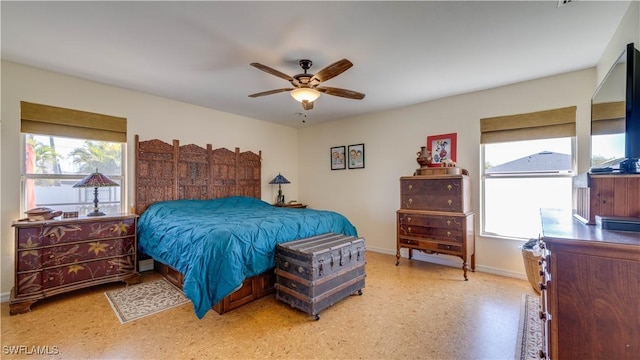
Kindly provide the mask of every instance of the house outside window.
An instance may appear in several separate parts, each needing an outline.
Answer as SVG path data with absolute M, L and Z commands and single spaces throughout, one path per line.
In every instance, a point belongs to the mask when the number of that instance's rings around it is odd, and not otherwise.
M 127 119 L 83 111 L 26 102 L 21 102 L 21 130 L 23 134 L 21 204 L 22 212 L 38 207 L 48 207 L 58 211 L 76 211 L 82 216 L 94 210 L 94 197 L 95 188 L 74 188 L 73 186 L 86 176 L 97 171 L 108 177 L 122 186 L 98 188 L 99 209 L 106 214 L 112 214 L 126 212 L 123 199 L 126 193 L 125 184 L 127 125 Z
M 494 236 L 523 239 L 536 238 L 540 233 L 540 208 L 550 208 L 571 210 L 573 206 L 572 193 L 572 178 L 575 173 L 575 118 L 576 106 L 538 112 L 481 119 L 481 159 L 482 163 L 481 186 L 481 233 L 485 236 Z

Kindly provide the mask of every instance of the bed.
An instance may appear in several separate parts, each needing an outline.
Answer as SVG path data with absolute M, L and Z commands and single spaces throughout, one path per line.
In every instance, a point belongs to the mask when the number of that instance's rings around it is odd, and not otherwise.
M 211 309 L 221 314 L 273 292 L 274 251 L 278 243 L 331 232 L 357 236 L 356 228 L 342 215 L 329 211 L 275 207 L 261 200 L 261 153 L 233 151 L 226 149 L 213 149 L 211 144 L 204 148 L 192 144 L 181 146 L 177 140 L 170 144 L 157 140 L 140 141 L 137 134 L 135 138 L 136 180 L 136 212 L 141 215 L 138 223 L 139 249 L 154 259 L 156 269 L 174 284 L 182 288 L 186 296 L 192 300 L 196 314 L 200 319 Z

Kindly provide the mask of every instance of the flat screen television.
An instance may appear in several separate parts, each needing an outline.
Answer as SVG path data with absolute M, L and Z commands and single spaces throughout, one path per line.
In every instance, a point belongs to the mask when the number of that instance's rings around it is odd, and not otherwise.
M 605 77 L 592 98 L 591 141 L 591 172 L 605 172 L 640 173 L 640 52 L 630 43 Z

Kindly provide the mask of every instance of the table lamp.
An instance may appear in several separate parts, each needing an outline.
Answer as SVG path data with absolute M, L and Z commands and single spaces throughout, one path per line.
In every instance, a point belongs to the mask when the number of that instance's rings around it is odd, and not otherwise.
M 271 184 L 278 184 L 278 194 L 277 198 L 276 205 L 280 205 L 278 206 L 284 205 L 285 199 L 283 193 L 282 195 L 281 185 L 284 184 L 288 184 L 290 183 L 285 177 L 280 174 L 278 174 L 273 180 L 268 183 Z
M 95 188 L 94 195 L 94 211 L 86 215 L 89 216 L 103 216 L 106 214 L 99 211 L 98 202 L 98 187 L 109 187 L 118 186 L 120 185 L 110 179 L 106 176 L 98 172 L 96 168 L 96 172 L 86 176 L 79 182 L 72 186 L 75 188 Z

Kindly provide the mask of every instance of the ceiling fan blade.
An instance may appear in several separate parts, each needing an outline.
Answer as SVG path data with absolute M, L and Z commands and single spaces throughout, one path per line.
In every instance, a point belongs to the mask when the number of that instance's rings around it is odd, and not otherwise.
M 315 88 L 315 89 L 323 93 L 330 95 L 342 97 L 352 99 L 360 100 L 364 98 L 365 94 L 351 90 L 329 87 L 323 87 L 319 86 Z
M 274 75 L 288 81 L 292 81 L 293 79 L 292 77 L 279 71 L 267 66 L 263 65 L 259 63 L 251 63 L 250 65 L 255 67 L 270 74 Z
M 248 96 L 253 98 L 263 96 L 289 91 L 293 90 L 293 88 L 283 88 L 279 89 L 276 89 L 262 92 L 249 95 Z
M 324 68 L 319 71 L 311 78 L 310 82 L 315 81 L 323 82 L 328 80 L 338 75 L 339 75 L 354 65 L 348 59 L 342 59 Z
M 304 110 L 309 110 L 313 109 L 314 102 L 310 102 L 307 100 L 303 100 L 302 102 L 302 106 Z

